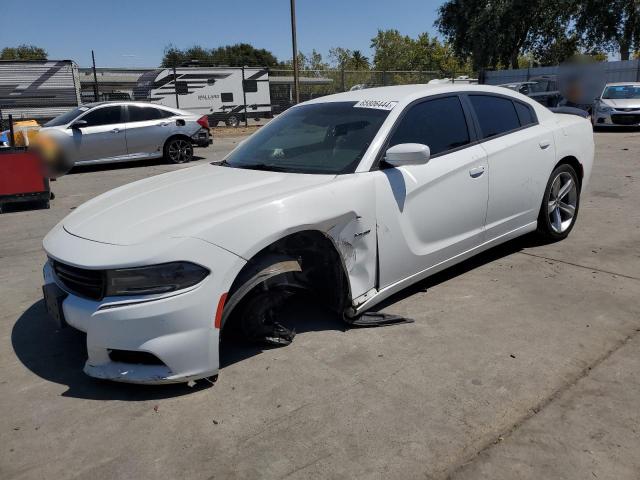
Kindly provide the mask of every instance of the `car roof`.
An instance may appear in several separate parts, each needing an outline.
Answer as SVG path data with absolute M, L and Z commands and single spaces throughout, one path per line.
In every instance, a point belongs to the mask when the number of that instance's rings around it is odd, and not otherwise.
M 640 86 L 640 82 L 610 82 L 612 83 L 608 83 L 605 85 L 606 87 L 611 86 Z
M 92 108 L 99 106 L 106 105 L 130 105 L 151 107 L 163 109 L 173 111 L 179 111 L 178 109 L 159 104 L 156 104 L 148 102 L 129 101 L 117 100 L 112 101 L 105 101 L 97 102 L 83 103 L 81 106 Z
M 148 102 L 128 101 L 121 101 L 115 100 L 113 101 L 105 101 L 99 102 L 83 103 L 80 107 L 94 108 L 99 106 L 108 105 L 127 105 L 158 108 L 159 109 L 169 111 L 178 115 L 186 116 L 187 115 L 192 115 L 192 113 L 187 111 L 159 104 L 152 103 Z
M 379 87 L 345 92 L 319 97 L 303 103 L 307 104 L 346 101 L 358 101 L 367 100 L 386 101 L 409 102 L 418 98 L 446 93 L 455 93 L 468 91 L 494 93 L 502 95 L 511 95 L 515 96 L 503 87 L 497 86 L 470 84 L 413 84 L 411 85 L 406 85 Z

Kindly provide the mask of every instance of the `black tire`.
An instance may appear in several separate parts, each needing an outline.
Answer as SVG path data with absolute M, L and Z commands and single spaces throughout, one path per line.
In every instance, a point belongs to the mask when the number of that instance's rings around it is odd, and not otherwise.
M 183 137 L 173 137 L 166 142 L 163 151 L 165 160 L 171 163 L 178 164 L 190 162 L 193 158 L 193 146 L 190 140 Z
M 226 118 L 225 123 L 228 127 L 235 127 L 239 126 L 240 120 L 241 119 L 237 116 L 235 115 L 231 115 Z
M 566 238 L 574 227 L 578 214 L 580 199 L 580 180 L 574 168 L 567 164 L 560 164 L 552 173 L 547 183 L 539 213 L 537 231 L 540 236 L 549 241 L 558 241 Z M 568 184 L 569 180 L 573 183 Z

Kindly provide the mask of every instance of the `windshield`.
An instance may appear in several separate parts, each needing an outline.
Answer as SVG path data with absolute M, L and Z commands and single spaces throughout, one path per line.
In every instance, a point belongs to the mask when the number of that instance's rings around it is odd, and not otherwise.
M 640 86 L 634 85 L 623 85 L 619 86 L 610 86 L 606 88 L 602 96 L 603 99 L 640 99 Z
M 63 114 L 58 116 L 48 122 L 44 124 L 44 127 L 49 127 L 66 125 L 72 121 L 81 114 L 89 110 L 89 107 L 84 106 L 80 106 Z
M 224 165 L 232 167 L 302 173 L 331 174 L 350 173 L 354 171 L 389 112 L 387 110 L 357 107 L 355 102 L 328 102 L 293 107 L 279 117 L 271 121 L 242 144 L 225 159 Z

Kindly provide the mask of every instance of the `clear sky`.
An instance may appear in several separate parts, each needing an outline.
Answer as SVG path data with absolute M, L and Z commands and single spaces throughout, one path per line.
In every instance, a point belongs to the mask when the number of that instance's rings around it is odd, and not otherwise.
M 289 0 L 206 0 L 200 1 L 168 0 L 87 0 L 83 1 L 49 0 L 0 0 L 0 48 L 26 43 L 44 47 L 51 59 L 73 59 L 81 66 L 91 66 L 91 49 L 95 50 L 97 66 L 110 67 L 153 67 L 160 64 L 164 47 L 170 43 L 182 48 L 197 44 L 208 48 L 243 42 L 272 51 L 281 60 L 291 58 Z M 416 36 L 422 32 L 436 33 L 434 25 L 438 7 L 444 0 L 296 0 L 298 47 L 301 52 L 308 53 L 314 48 L 326 56 L 330 47 L 339 46 L 371 54 L 370 40 L 379 29 L 395 28 L 405 35 Z

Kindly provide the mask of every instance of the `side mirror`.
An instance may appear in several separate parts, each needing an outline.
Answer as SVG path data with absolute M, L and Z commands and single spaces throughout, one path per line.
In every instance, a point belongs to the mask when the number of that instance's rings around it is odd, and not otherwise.
M 385 156 L 384 161 L 392 166 L 397 167 L 404 165 L 417 165 L 427 163 L 430 158 L 430 149 L 427 145 L 414 143 L 397 144 L 387 150 Z
M 78 129 L 83 128 L 87 126 L 87 121 L 85 120 L 78 120 L 71 124 L 70 128 L 74 129 Z

